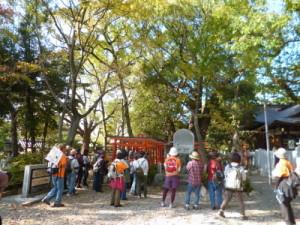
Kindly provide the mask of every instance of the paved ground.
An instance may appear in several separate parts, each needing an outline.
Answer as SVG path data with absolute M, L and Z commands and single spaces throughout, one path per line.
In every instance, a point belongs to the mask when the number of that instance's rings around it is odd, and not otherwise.
M 52 208 L 46 205 L 39 203 L 25 207 L 20 205 L 16 205 L 4 200 L 0 205 L 0 213 L 3 218 L 3 224 L 14 225 L 34 225 L 51 225 L 62 225 L 66 224 L 83 225 L 88 225 L 92 224 L 99 225 L 132 225 L 136 224 L 141 225 L 182 225 L 186 224 L 193 225 L 205 224 L 224 225 L 252 225 L 256 224 L 277 225 L 284 224 L 281 219 L 279 212 L 277 203 L 273 195 L 272 189 L 266 184 L 267 180 L 266 178 L 252 176 L 251 178 L 255 191 L 249 196 L 245 197 L 246 208 L 246 212 L 250 219 L 245 221 L 239 220 L 238 207 L 238 203 L 234 201 L 225 213 L 227 219 L 221 219 L 215 216 L 216 212 L 209 208 L 208 199 L 202 199 L 201 209 L 187 211 L 183 209 L 183 201 L 184 191 L 178 192 L 176 199 L 176 208 L 171 209 L 167 208 L 161 208 L 159 205 L 161 197 L 161 193 L 160 188 L 151 188 L 148 199 L 139 199 L 130 195 L 128 201 L 122 201 L 124 207 L 116 208 L 109 206 L 109 191 L 107 188 L 106 193 L 95 193 L 90 190 L 79 190 L 79 194 L 72 198 L 64 196 L 63 201 L 67 206 L 64 208 Z M 293 204 L 295 215 L 298 217 L 296 222 L 300 224 L 300 197 Z

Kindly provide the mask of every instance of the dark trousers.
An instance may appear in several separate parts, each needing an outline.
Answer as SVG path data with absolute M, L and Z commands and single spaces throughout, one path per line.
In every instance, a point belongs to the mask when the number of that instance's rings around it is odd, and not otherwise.
M 234 194 L 236 195 L 240 204 L 240 214 L 244 216 L 245 216 L 245 208 L 243 198 L 243 193 L 241 191 L 237 191 L 225 190 L 225 197 L 221 205 L 221 210 L 225 210 L 228 205 L 228 204 L 231 200 Z
M 88 186 L 87 182 L 88 174 L 89 171 L 87 167 L 86 166 L 83 170 L 83 185 Z
M 144 194 L 143 192 L 145 199 L 147 196 L 147 176 L 143 175 L 145 176 L 137 176 L 136 179 L 136 187 L 137 193 L 139 196 L 140 198 L 141 196 L 141 191 L 143 185 L 143 190 Z
M 93 186 L 93 190 L 95 190 L 97 192 L 101 192 L 103 191 L 102 187 L 104 178 L 104 174 L 96 173 L 94 175 Z
M 280 204 L 281 212 L 284 219 L 287 225 L 295 225 L 296 223 L 293 211 L 291 205 L 291 201 L 289 200 L 285 200 L 284 202 Z
M 76 186 L 79 187 L 81 186 L 81 182 L 83 174 L 83 171 L 81 167 L 78 172 L 77 178 L 76 181 Z

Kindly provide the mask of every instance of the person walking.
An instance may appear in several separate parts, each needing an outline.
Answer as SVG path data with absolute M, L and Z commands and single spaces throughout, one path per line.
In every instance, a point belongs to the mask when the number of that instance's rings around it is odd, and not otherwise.
M 179 185 L 179 173 L 181 170 L 181 162 L 178 156 L 178 152 L 176 148 L 172 147 L 170 150 L 168 155 L 164 162 L 165 174 L 165 179 L 163 187 L 163 192 L 161 206 L 164 207 L 166 206 L 165 199 L 166 201 L 167 194 L 170 189 L 171 192 L 171 201 L 169 207 L 172 208 L 174 207 L 174 202 L 176 194 L 176 190 Z
M 75 189 L 76 177 L 78 173 L 79 168 L 79 164 L 76 158 L 76 149 L 72 149 L 70 152 L 70 155 L 68 156 L 67 177 L 67 182 L 68 192 L 67 196 L 70 196 L 75 194 Z
M 63 144 L 59 144 L 58 147 L 62 153 L 62 155 L 57 165 L 55 165 L 52 168 L 53 173 L 51 178 L 53 187 L 52 188 L 48 194 L 42 199 L 42 202 L 50 206 L 50 202 L 53 197 L 55 197 L 55 201 L 53 205 L 53 207 L 62 207 L 65 205 L 61 203 L 63 191 L 64 189 L 64 178 L 65 176 L 68 159 L 65 155 L 66 147 L 67 146 Z
M 296 223 L 293 211 L 291 204 L 292 200 L 295 198 L 294 193 L 295 192 L 291 189 L 291 185 L 288 185 L 287 182 L 290 176 L 293 172 L 293 167 L 291 163 L 287 160 L 287 153 L 285 149 L 284 148 L 280 148 L 274 153 L 279 160 L 274 169 L 272 172 L 272 175 L 275 179 L 275 186 L 276 198 L 280 206 L 281 211 L 283 218 L 285 221 L 287 225 L 292 225 L 296 224 Z
M 138 158 L 134 163 L 134 169 L 136 176 L 136 190 L 137 194 L 141 199 L 141 195 L 142 185 L 143 187 L 143 192 L 144 198 L 147 198 L 147 179 L 149 168 L 148 160 L 145 157 L 145 152 L 140 152 L 142 153 L 138 154 Z
M 211 209 L 215 210 L 216 209 L 220 209 L 223 200 L 222 196 L 223 186 L 219 179 L 219 174 L 223 174 L 223 168 L 221 164 L 220 160 L 218 160 L 219 155 L 216 151 L 212 151 L 214 152 L 211 152 L 209 161 L 207 166 L 208 180 L 208 189 Z
M 194 202 L 193 209 L 199 209 L 200 193 L 201 183 L 201 179 L 203 172 L 204 167 L 200 160 L 200 156 L 198 152 L 197 151 L 193 151 L 191 155 L 189 156 L 191 160 L 187 164 L 186 168 L 188 172 L 188 182 L 187 189 L 185 195 L 185 209 L 188 210 L 190 209 L 190 201 L 191 193 L 194 192 L 195 194 L 195 198 Z
M 224 212 L 232 198 L 234 194 L 235 195 L 237 196 L 240 204 L 240 210 L 241 218 L 244 220 L 248 219 L 247 218 L 245 214 L 245 208 L 243 198 L 243 192 L 242 182 L 246 180 L 246 173 L 243 167 L 240 165 L 241 161 L 241 157 L 237 152 L 233 152 L 231 156 L 231 163 L 228 164 L 225 168 L 224 175 L 225 173 L 225 197 L 218 212 L 218 216 L 226 218 Z

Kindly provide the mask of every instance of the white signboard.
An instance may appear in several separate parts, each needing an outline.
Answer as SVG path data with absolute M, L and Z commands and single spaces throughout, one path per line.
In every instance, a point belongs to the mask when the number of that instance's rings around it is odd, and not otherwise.
M 183 154 L 190 154 L 194 149 L 194 135 L 190 130 L 186 129 L 181 129 L 176 132 L 175 133 L 173 137 L 173 143 L 174 147 L 176 147 L 178 151 L 178 153 Z
M 56 164 L 54 165 L 58 165 L 58 163 L 60 160 L 63 154 L 62 151 L 55 146 L 53 147 L 52 148 L 48 154 L 45 159 L 51 163 Z

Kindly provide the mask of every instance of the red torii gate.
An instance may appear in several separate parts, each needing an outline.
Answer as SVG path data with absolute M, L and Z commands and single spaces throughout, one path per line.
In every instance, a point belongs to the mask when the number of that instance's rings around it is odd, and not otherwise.
M 125 149 L 129 151 L 143 151 L 148 154 L 148 159 L 150 164 L 154 164 L 156 165 L 164 162 L 164 153 L 165 147 L 167 143 L 153 139 L 154 138 L 144 137 L 125 137 L 111 136 L 107 138 L 109 138 L 109 142 L 112 148 L 112 159 L 114 159 L 115 158 L 117 149 Z

